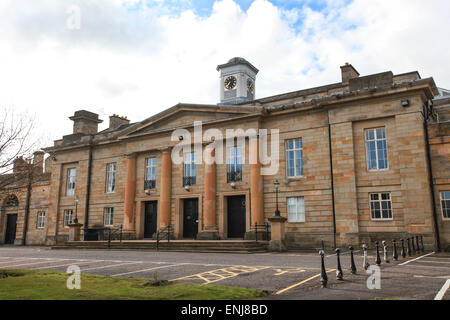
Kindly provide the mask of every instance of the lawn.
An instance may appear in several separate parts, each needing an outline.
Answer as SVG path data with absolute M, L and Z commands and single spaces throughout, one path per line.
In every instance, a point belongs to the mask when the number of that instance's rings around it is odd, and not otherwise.
M 66 286 L 66 282 L 70 275 L 66 273 L 53 271 L 31 270 L 13 269 L 15 270 L 0 270 L 0 300 L 112 300 L 149 300 L 215 300 L 248 299 L 266 296 L 265 291 L 215 285 L 200 285 L 182 282 L 170 282 L 166 285 L 156 286 L 149 285 L 149 279 L 139 278 L 111 277 L 85 274 L 81 274 L 81 289 L 68 290 Z

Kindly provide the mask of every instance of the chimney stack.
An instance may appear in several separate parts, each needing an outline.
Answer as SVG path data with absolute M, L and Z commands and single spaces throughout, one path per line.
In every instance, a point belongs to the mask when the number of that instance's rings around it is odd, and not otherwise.
M 360 76 L 360 75 L 356 69 L 350 64 L 349 63 L 345 63 L 345 65 L 340 67 L 341 69 L 342 79 L 342 83 L 348 83 L 350 79 L 357 78 Z
M 75 111 L 74 116 L 68 118 L 74 122 L 73 133 L 74 134 L 92 135 L 98 133 L 98 124 L 102 122 L 99 118 L 98 114 L 93 113 L 85 110 Z
M 25 159 L 21 156 L 14 159 L 13 164 L 13 173 L 16 173 L 23 172 L 29 169 L 29 165 Z
M 37 172 L 41 173 L 43 172 L 44 164 L 44 154 L 46 154 L 42 151 L 37 151 L 33 153 L 33 164 L 34 170 L 39 171 Z
M 114 114 L 108 118 L 110 118 L 109 127 L 109 129 L 115 129 L 121 125 L 128 124 L 130 123 L 130 120 L 127 119 L 127 117 L 122 117 L 116 114 Z

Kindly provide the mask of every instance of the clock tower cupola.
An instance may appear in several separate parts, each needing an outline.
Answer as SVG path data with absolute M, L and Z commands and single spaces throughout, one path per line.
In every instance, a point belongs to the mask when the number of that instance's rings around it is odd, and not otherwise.
M 244 58 L 236 57 L 228 61 L 227 63 L 217 66 L 217 69 L 220 73 L 219 87 L 220 86 L 220 104 L 236 104 L 256 99 L 255 98 L 255 84 L 256 76 L 259 70 L 246 60 Z

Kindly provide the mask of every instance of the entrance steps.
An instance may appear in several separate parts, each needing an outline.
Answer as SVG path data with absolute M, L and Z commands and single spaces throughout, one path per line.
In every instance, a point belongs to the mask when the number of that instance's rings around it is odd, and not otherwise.
M 168 243 L 166 239 L 165 241 L 160 241 L 158 251 L 165 251 L 192 252 L 243 253 L 254 253 L 267 252 L 268 246 L 268 241 L 240 240 L 172 240 Z M 110 249 L 117 250 L 147 250 L 156 251 L 156 240 L 125 240 L 121 242 L 113 240 L 110 245 Z M 63 244 L 55 245 L 50 248 L 54 249 L 108 249 L 108 241 L 68 241 Z

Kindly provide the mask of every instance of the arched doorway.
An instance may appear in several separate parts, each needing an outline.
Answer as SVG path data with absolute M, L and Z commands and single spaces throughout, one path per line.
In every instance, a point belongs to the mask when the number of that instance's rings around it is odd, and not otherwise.
M 3 204 L 3 210 L 2 210 L 5 214 L 5 231 L 4 244 L 14 244 L 16 236 L 17 223 L 19 202 L 17 196 L 13 195 L 9 195 L 5 200 Z

